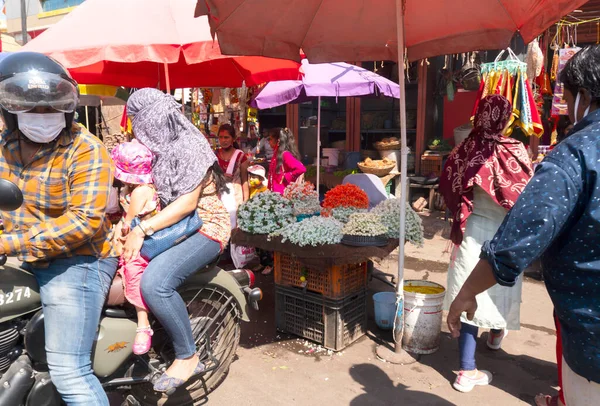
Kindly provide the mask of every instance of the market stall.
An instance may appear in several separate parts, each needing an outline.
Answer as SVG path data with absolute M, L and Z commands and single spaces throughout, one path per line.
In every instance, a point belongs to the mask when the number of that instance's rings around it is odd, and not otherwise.
M 287 186 L 283 196 L 268 191 L 257 195 L 240 207 L 238 214 L 238 228 L 233 232 L 232 243 L 241 246 L 253 247 L 275 252 L 274 274 L 277 329 L 306 338 L 335 351 L 341 350 L 366 333 L 366 317 L 367 263 L 370 259 L 386 257 L 397 248 L 400 223 L 400 199 L 390 199 L 382 201 L 369 211 L 371 204 L 369 196 L 357 186 L 352 184 L 338 185 L 325 194 L 325 199 L 320 204 L 318 195 L 313 185 L 307 182 L 298 181 Z M 420 217 L 409 208 L 407 214 L 407 240 L 417 245 L 423 244 L 423 232 Z

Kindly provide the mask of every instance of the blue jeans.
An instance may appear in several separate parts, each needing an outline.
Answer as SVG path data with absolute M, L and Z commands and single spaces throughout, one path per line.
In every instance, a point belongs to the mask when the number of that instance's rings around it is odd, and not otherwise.
M 459 341 L 460 370 L 470 371 L 477 369 L 475 359 L 476 343 L 478 332 L 478 327 L 462 322 L 461 327 Z
M 217 258 L 221 251 L 220 244 L 208 238 L 200 233 L 198 233 L 152 259 L 142 276 L 141 287 L 142 296 L 154 316 L 166 330 L 173 343 L 175 354 L 177 359 L 189 358 L 196 353 L 196 345 L 194 341 L 186 305 L 177 290 L 187 278 Z
M 476 344 L 478 333 L 478 327 L 462 322 L 461 327 L 459 341 L 460 370 L 469 371 L 477 369 L 475 360 Z M 497 334 L 503 330 L 490 330 Z
M 50 374 L 53 382 L 65 403 L 69 406 L 108 406 L 108 399 L 98 379 L 93 374 L 91 357 L 93 344 L 96 338 L 99 321 L 108 291 L 117 268 L 118 258 L 99 259 L 91 256 L 76 256 L 69 258 L 52 260 L 48 268 L 33 268 L 25 263 L 23 267 L 33 272 L 39 284 L 44 316 L 45 336 L 45 346 Z

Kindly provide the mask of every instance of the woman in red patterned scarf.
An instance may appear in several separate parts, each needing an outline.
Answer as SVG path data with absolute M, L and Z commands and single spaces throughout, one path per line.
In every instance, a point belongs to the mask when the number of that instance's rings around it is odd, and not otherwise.
M 440 190 L 453 216 L 451 239 L 455 246 L 448 272 L 447 293 L 444 306 L 447 310 L 478 261 L 483 243 L 493 237 L 508 211 L 514 204 L 532 175 L 531 163 L 525 148 L 521 142 L 503 135 L 512 114 L 512 104 L 501 95 L 492 95 L 483 99 L 478 108 L 475 118 L 475 127 L 467 139 L 452 152 L 445 166 L 440 182 Z M 478 385 L 486 385 L 493 379 L 490 372 L 477 369 L 475 361 L 476 341 L 479 327 L 491 329 L 486 345 L 493 350 L 498 350 L 508 330 L 518 330 L 520 325 L 521 279 L 514 288 L 502 287 L 498 285 L 477 297 L 478 308 L 472 320 L 468 320 L 464 314 L 461 319 L 462 325 L 459 342 L 460 362 L 460 371 L 453 385 L 457 391 L 468 392 Z

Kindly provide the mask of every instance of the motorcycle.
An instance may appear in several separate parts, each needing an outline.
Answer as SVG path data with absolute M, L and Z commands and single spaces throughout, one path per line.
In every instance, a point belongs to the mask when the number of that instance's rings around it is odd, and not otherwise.
M 156 320 L 151 323 L 154 333 L 151 352 L 142 356 L 133 355 L 132 348 L 137 326 L 135 309 L 125 301 L 122 283 L 118 276 L 113 282 L 100 321 L 92 354 L 93 370 L 107 392 L 117 391 L 123 394 L 125 406 L 142 406 L 162 404 L 193 405 L 204 403 L 206 398 L 226 377 L 240 340 L 241 321 L 249 321 L 249 307 L 257 308 L 263 292 L 258 288 L 253 288 L 254 278 L 252 272 L 243 270 L 225 271 L 217 267 L 218 259 L 193 275 L 178 289 L 186 304 L 198 354 L 206 366 L 206 370 L 175 391 L 164 396 L 152 390 L 152 383 L 159 378 L 174 358 L 172 345 L 166 332 Z M 57 406 L 64 405 L 51 380 L 46 361 L 44 327 L 44 319 L 37 281 L 34 275 L 14 265 L 8 264 L 6 256 L 1 256 L 0 264 L 0 406 Z M 16 184 L 0 178 L 0 211 L 14 211 L 22 205 L 23 196 Z

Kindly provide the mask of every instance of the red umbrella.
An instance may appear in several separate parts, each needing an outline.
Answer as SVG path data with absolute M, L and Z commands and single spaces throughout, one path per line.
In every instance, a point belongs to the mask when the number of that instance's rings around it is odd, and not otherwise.
M 87 0 L 63 19 L 26 45 L 22 50 L 44 53 L 54 58 L 67 67 L 77 82 L 87 84 L 105 84 L 132 87 L 180 88 L 185 87 L 239 87 L 244 83 L 249 86 L 275 80 L 298 79 L 299 64 L 292 61 L 255 56 L 224 56 L 221 52 L 217 41 L 213 40 L 207 18 L 194 19 L 195 0 Z

